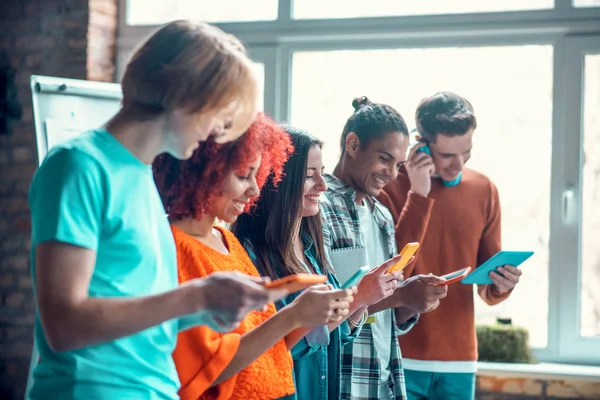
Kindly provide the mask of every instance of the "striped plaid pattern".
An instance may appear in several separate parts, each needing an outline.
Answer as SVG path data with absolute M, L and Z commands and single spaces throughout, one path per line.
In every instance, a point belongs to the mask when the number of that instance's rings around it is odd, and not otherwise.
M 327 174 L 324 178 L 329 188 L 322 197 L 320 205 L 323 222 L 324 240 L 327 251 L 346 248 L 364 247 L 364 240 L 360 228 L 359 218 L 355 203 L 356 192 L 332 175 Z M 374 400 L 379 398 L 381 370 L 370 324 L 365 324 L 358 336 L 351 345 L 344 346 L 342 352 L 341 389 L 341 399 L 354 400 Z M 393 310 L 381 311 L 392 313 L 391 349 L 389 390 L 391 399 L 403 400 L 407 398 L 406 394 L 404 373 L 402 367 L 401 350 L 396 336 L 406 333 L 413 326 L 416 319 L 408 322 L 399 329 L 395 322 L 395 315 Z M 374 198 L 367 198 L 373 207 L 376 222 L 384 232 L 387 254 L 391 257 L 397 253 L 397 249 L 394 235 L 394 224 L 390 212 Z

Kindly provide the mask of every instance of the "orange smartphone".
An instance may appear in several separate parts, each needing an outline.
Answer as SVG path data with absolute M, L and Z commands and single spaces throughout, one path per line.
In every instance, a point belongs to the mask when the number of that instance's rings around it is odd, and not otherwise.
M 324 275 L 308 274 L 295 274 L 277 280 L 264 283 L 264 286 L 269 289 L 285 290 L 290 294 L 317 284 L 321 284 L 326 282 L 328 278 Z
M 407 265 L 411 258 L 419 247 L 419 242 L 411 242 L 406 244 L 400 253 L 401 259 L 395 264 L 388 269 L 386 273 L 390 273 L 396 271 L 400 271 L 404 269 Z
M 439 277 L 447 280 L 443 283 L 438 284 L 435 286 L 441 286 L 448 285 L 457 281 L 461 280 L 469 274 L 471 270 L 471 266 L 445 275 Z

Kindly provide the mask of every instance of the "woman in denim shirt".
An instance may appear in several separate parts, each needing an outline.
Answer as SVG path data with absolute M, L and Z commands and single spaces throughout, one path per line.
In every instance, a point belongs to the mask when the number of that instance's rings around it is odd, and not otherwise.
M 322 142 L 305 132 L 291 127 L 285 127 L 294 145 L 294 153 L 285 166 L 283 178 L 276 189 L 270 179 L 263 188 L 260 198 L 251 214 L 243 214 L 231 228 L 234 233 L 244 245 L 260 274 L 275 279 L 298 273 L 327 274 L 328 284 L 336 288 L 340 287 L 324 249 L 321 222 L 319 214 L 319 197 L 328 188 L 323 178 Z M 341 347 L 355 338 L 366 318 L 366 307 L 351 308 L 350 315 L 343 323 L 326 325 L 312 330 L 291 350 L 294 366 L 296 394 L 285 398 L 302 400 L 327 399 L 339 399 L 340 389 Z M 277 308 L 281 308 L 293 301 L 300 293 L 294 293 L 276 304 Z

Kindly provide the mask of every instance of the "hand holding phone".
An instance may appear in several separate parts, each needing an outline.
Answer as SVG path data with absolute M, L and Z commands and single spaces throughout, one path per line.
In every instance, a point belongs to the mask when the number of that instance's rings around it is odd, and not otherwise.
M 419 247 L 419 242 L 411 242 L 406 244 L 400 253 L 401 259 L 387 270 L 387 274 L 395 271 L 402 271 L 408 264 L 412 257 L 415 253 Z
M 423 197 L 427 197 L 431 188 L 431 176 L 435 171 L 435 166 L 427 145 L 422 142 L 418 142 L 410 151 L 405 166 L 411 185 L 411 191 Z

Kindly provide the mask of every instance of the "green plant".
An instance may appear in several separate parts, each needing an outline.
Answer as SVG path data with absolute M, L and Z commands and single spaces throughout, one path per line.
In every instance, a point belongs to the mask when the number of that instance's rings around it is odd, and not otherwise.
M 497 324 L 493 325 L 481 325 L 476 328 L 477 333 L 479 357 L 479 361 L 510 363 L 532 363 L 534 362 L 529 345 L 529 333 L 526 329 L 513 326 L 509 324 Z

